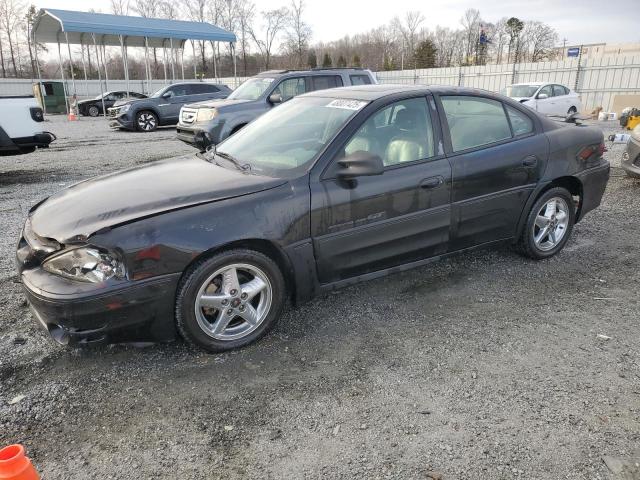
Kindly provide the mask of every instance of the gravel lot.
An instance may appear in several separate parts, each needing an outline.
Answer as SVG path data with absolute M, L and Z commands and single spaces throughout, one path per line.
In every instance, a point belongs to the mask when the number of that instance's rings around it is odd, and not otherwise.
M 114 346 L 96 350 L 61 350 L 39 330 L 27 309 L 13 266 L 15 242 L 29 207 L 43 197 L 80 179 L 193 151 L 176 140 L 172 128 L 149 134 L 109 131 L 103 119 L 83 119 L 71 124 L 61 117 L 51 117 L 46 126 L 60 137 L 51 149 L 24 156 L 0 158 L 0 445 L 22 442 L 45 479 L 257 478 L 542 479 L 640 478 L 612 474 L 602 456 L 640 461 L 640 352 L 638 289 L 640 274 L 638 250 L 640 182 L 626 178 L 618 165 L 623 146 L 613 146 L 607 154 L 614 167 L 602 206 L 576 227 L 572 240 L 559 256 L 544 262 L 527 261 L 506 247 L 462 255 L 444 262 L 342 290 L 295 309 L 289 309 L 272 334 L 254 346 L 228 354 L 206 355 L 179 342 L 144 347 Z M 607 135 L 617 129 L 615 123 L 600 123 Z

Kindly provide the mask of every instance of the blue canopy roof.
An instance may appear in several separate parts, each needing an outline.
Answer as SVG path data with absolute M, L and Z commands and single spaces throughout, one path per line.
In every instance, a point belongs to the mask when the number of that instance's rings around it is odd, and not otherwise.
M 36 41 L 46 43 L 66 42 L 68 37 L 69 43 L 77 44 L 82 43 L 92 43 L 92 34 L 96 34 L 96 42 L 100 44 L 120 46 L 121 35 L 129 46 L 144 46 L 146 36 L 149 46 L 158 47 L 169 46 L 169 41 L 173 40 L 174 46 L 180 46 L 187 40 L 196 40 L 230 42 L 236 42 L 236 37 L 233 33 L 208 23 L 188 21 L 163 19 L 61 10 L 55 9 L 44 9 L 39 12 L 33 31 Z

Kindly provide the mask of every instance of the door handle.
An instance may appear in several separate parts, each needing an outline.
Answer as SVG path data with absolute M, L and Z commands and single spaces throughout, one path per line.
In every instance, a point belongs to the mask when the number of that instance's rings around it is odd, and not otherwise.
M 525 158 L 524 158 L 522 162 L 522 165 L 527 168 L 532 168 L 536 166 L 538 162 L 538 161 L 537 157 L 533 156 L 529 156 Z
M 425 189 L 432 189 L 436 188 L 440 186 L 444 183 L 444 178 L 441 176 L 434 176 L 436 177 L 431 177 L 423 180 L 420 184 L 420 188 Z

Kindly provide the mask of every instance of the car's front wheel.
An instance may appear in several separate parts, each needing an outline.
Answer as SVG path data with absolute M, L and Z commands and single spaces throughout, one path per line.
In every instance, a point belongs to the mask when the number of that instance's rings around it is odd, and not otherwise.
M 264 254 L 250 250 L 230 250 L 200 261 L 190 267 L 181 280 L 176 301 L 176 324 L 183 338 L 195 345 L 212 352 L 219 352 L 244 346 L 255 341 L 263 336 L 275 325 L 284 305 L 285 297 L 285 283 L 282 273 L 276 263 Z
M 571 234 L 575 220 L 575 209 L 573 197 L 565 188 L 557 187 L 548 190 L 541 195 L 531 209 L 528 215 L 526 224 L 519 242 L 520 250 L 528 257 L 538 260 L 548 258 L 556 254 L 563 249 Z
M 93 105 L 89 107 L 88 112 L 89 116 L 94 117 L 96 117 L 100 114 L 98 106 Z
M 153 112 L 149 111 L 142 111 L 136 114 L 136 126 L 139 131 L 150 132 L 156 130 L 158 126 L 158 118 Z

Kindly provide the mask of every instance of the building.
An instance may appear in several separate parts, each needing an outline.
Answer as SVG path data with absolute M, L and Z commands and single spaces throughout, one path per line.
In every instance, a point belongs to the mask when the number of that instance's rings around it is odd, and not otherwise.
M 618 44 L 596 43 L 591 44 L 575 45 L 568 45 L 561 47 L 556 47 L 555 50 L 558 60 L 567 58 L 569 54 L 569 50 L 582 48 L 582 58 L 595 59 L 624 56 L 640 56 L 640 43 L 622 43 Z

